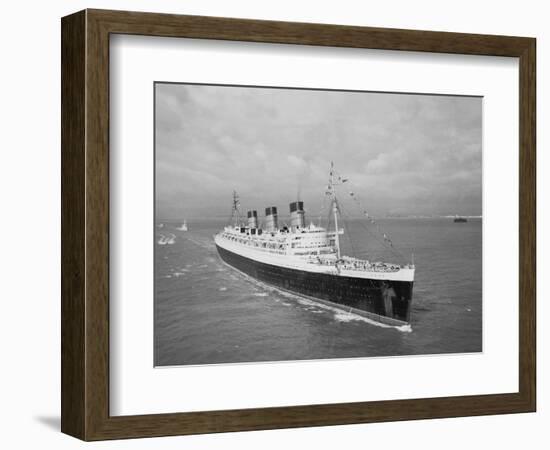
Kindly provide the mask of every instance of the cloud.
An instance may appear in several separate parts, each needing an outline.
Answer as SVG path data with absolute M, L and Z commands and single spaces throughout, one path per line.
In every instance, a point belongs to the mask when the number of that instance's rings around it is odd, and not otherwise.
M 381 214 L 396 212 L 404 214 L 481 214 L 481 98 L 465 97 L 238 87 L 177 84 L 156 84 L 156 184 L 157 214 L 163 218 L 175 218 L 226 215 L 233 188 L 239 192 L 243 206 L 260 210 L 267 205 L 278 205 L 282 212 L 298 196 L 305 201 L 309 212 L 321 209 L 330 162 L 334 161 L 338 171 L 353 181 L 354 190 L 368 202 L 369 209 Z

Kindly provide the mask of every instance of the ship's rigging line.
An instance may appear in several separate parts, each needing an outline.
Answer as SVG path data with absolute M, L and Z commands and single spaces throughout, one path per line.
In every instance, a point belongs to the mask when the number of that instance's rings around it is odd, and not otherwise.
M 321 227 L 322 227 L 322 216 L 325 211 L 327 202 L 327 198 L 326 194 L 323 198 L 323 202 L 321 208 L 319 212 L 318 226 Z M 330 218 L 330 210 L 328 213 Z M 327 228 L 328 230 L 328 227 Z
M 361 221 L 357 221 L 360 227 L 366 231 L 375 241 L 379 243 L 381 247 L 387 250 L 395 256 L 400 258 L 404 262 L 406 262 L 406 258 L 399 250 L 392 246 L 389 246 L 385 241 L 381 240 L 379 236 L 371 230 Z M 347 216 L 348 220 L 352 218 L 344 212 L 341 213 Z M 359 256 L 366 253 L 368 255 L 368 251 L 359 254 Z M 346 221 L 346 220 L 343 216 L 343 220 Z M 348 228 L 348 234 L 349 232 L 349 226 Z
M 369 257 L 371 252 L 368 250 L 360 252 L 357 251 L 353 242 L 353 238 L 351 235 L 351 227 L 349 224 L 353 219 L 345 210 L 341 202 L 337 202 L 338 209 L 346 230 L 350 244 L 353 256 L 356 257 Z M 376 233 L 374 233 L 361 221 L 354 221 L 374 239 L 380 246 L 388 251 L 393 255 L 400 258 L 404 263 L 406 260 L 405 256 L 400 251 L 393 247 L 391 247 L 378 237 Z M 327 229 L 331 227 L 331 214 L 329 213 L 327 221 L 328 220 Z
M 393 246 L 393 242 L 386 232 L 382 230 L 377 222 L 367 211 L 363 206 L 360 200 L 353 190 L 349 190 L 348 193 L 350 197 L 358 207 L 361 212 L 371 224 L 376 226 L 378 233 L 382 235 L 383 239 L 382 240 L 359 220 L 359 225 L 373 237 L 382 247 L 387 249 L 394 255 L 406 260 L 403 254 Z M 331 166 L 331 171 L 336 177 L 340 185 L 347 183 L 352 184 L 349 179 L 343 177 Z M 350 228 L 347 223 L 341 203 L 342 202 L 337 202 L 337 206 L 349 234 L 350 232 Z M 327 194 L 334 194 L 334 186 L 329 185 Z M 355 255 L 355 250 L 352 243 L 352 250 Z M 329 216 L 329 223 L 330 221 L 330 214 Z
M 349 216 L 344 210 L 343 206 L 339 203 L 337 203 L 337 207 L 340 214 L 342 218 L 344 228 L 348 230 L 346 234 L 354 257 L 357 257 L 358 255 L 357 251 L 356 251 L 351 232 L 351 227 L 348 225 L 349 221 L 348 222 Z

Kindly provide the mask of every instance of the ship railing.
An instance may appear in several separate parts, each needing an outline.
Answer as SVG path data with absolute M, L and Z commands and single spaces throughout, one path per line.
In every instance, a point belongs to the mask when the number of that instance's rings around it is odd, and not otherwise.
M 352 270 L 360 272 L 373 272 L 392 273 L 400 271 L 403 267 L 396 265 L 385 265 L 367 263 L 357 262 L 349 263 L 351 262 L 346 262 L 322 259 L 323 258 L 313 258 L 307 261 L 310 262 L 308 263 L 326 266 L 332 266 L 339 269 L 348 270 Z
M 379 272 L 388 273 L 397 272 L 401 269 L 397 266 L 383 266 L 352 264 L 338 264 L 338 268 L 346 270 L 352 270 L 364 272 Z

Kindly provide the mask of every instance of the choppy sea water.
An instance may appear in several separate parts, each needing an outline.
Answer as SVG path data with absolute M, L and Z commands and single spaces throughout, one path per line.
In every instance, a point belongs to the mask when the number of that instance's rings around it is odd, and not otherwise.
M 189 231 L 178 230 L 180 223 L 158 223 L 155 232 L 155 365 L 159 366 L 384 356 L 482 352 L 482 219 L 471 219 L 466 223 L 454 223 L 452 219 L 433 219 L 387 219 L 379 222 L 408 261 L 413 253 L 416 267 L 411 326 L 398 328 L 376 324 L 360 316 L 327 307 L 254 281 L 225 265 L 217 255 L 212 236 L 225 224 L 218 220 L 189 221 Z M 354 239 L 343 241 L 344 254 L 370 255 L 370 259 L 401 263 L 400 258 L 381 250 L 364 230 L 362 221 L 349 221 L 347 234 Z M 160 245 L 161 235 L 173 238 L 171 244 Z

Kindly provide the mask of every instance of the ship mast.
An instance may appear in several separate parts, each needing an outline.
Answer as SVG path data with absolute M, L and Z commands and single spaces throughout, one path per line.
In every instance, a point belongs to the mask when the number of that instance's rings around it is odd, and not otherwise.
M 232 220 L 234 217 L 234 226 L 237 226 L 240 219 L 239 214 L 238 205 L 239 207 L 239 198 L 237 193 L 234 189 L 233 194 L 232 217 Z
M 337 257 L 339 260 L 341 256 L 340 249 L 339 237 L 338 220 L 338 210 L 336 194 L 336 190 L 334 180 L 334 168 L 333 170 L 334 165 L 331 160 L 330 178 L 329 183 L 330 191 L 332 198 L 333 213 L 334 217 L 335 227 L 335 242 L 337 253 Z

